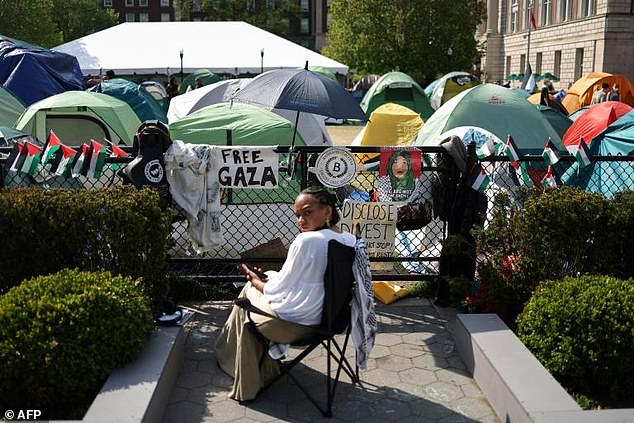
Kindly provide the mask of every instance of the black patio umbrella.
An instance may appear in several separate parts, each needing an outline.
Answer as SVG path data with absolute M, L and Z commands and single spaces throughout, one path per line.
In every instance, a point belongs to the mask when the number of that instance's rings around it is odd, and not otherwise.
M 232 96 L 232 101 L 255 104 L 270 108 L 283 109 L 297 111 L 294 134 L 290 149 L 293 150 L 295 143 L 295 134 L 300 112 L 310 113 L 338 119 L 351 119 L 363 121 L 367 121 L 367 117 L 360 107 L 358 102 L 338 83 L 320 74 L 307 70 L 307 63 L 304 69 L 284 69 L 272 70 L 259 75 Z

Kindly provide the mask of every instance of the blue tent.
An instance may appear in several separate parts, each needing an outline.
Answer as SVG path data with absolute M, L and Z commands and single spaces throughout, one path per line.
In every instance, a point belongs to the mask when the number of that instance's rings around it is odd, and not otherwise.
M 27 106 L 50 96 L 71 90 L 84 90 L 82 71 L 76 58 L 67 54 L 53 51 L 8 38 L 0 35 L 0 85 L 11 91 L 16 96 Z
M 618 191 L 634 190 L 634 161 L 628 161 L 620 162 L 610 161 L 604 162 L 594 162 L 580 170 L 576 162 L 562 175 L 562 181 L 565 185 L 576 186 L 591 192 L 601 193 L 611 199 Z M 591 155 L 600 156 L 619 156 L 634 155 L 634 111 L 631 111 L 610 125 L 592 140 L 589 148 Z
M 106 80 L 92 87 L 89 91 L 97 92 L 109 95 L 125 102 L 131 107 L 142 122 L 149 120 L 159 120 L 167 125 L 167 117 L 162 107 L 145 88 L 125 79 L 119 78 Z

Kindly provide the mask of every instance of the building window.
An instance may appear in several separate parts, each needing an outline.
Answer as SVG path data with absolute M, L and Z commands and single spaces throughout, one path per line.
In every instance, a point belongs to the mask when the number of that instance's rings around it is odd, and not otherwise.
M 511 27 L 510 29 L 511 33 L 514 33 L 518 31 L 518 13 L 517 8 L 513 8 L 511 12 L 511 18 L 510 23 Z
M 309 12 L 310 10 L 310 0 L 300 0 L 300 8 L 301 12 Z
M 169 7 L 170 5 L 170 0 L 161 0 L 160 4 L 162 8 L 163 7 Z
M 506 76 L 510 75 L 511 73 L 512 57 L 510 56 L 506 56 Z
M 113 5 L 112 0 L 103 0 L 103 6 L 106 7 L 112 7 Z
M 254 11 L 256 6 L 255 4 L 255 0 L 246 0 L 246 9 L 249 11 Z
M 550 24 L 551 14 L 551 0 L 542 0 L 541 8 L 541 26 L 545 26 Z
M 305 17 L 302 17 L 301 20 L 300 29 L 300 33 L 305 34 L 311 33 L 310 32 L 310 25 L 309 18 Z
M 560 21 L 563 22 L 570 20 L 570 13 L 571 9 L 570 6 L 570 0 L 560 0 Z
M 556 50 L 554 56 L 554 64 L 553 71 L 555 76 L 560 77 L 561 65 L 561 50 Z
M 125 0 L 125 6 L 128 7 L 133 7 L 134 5 L 134 0 Z
M 192 9 L 193 12 L 200 12 L 201 10 L 201 1 L 199 0 L 193 0 L 193 4 Z
M 161 21 L 164 22 L 169 22 L 170 20 L 170 13 L 161 13 Z
M 139 6 L 144 7 L 148 7 L 148 0 L 139 0 Z
M 542 53 L 540 52 L 536 54 L 535 68 L 535 72 L 539 74 L 543 73 L 542 72 Z
M 125 17 L 125 21 L 128 22 L 135 22 L 135 14 L 133 13 L 126 13 Z
M 584 49 L 582 48 L 577 48 L 575 52 L 575 68 L 574 79 L 577 80 L 582 77 L 584 73 L 583 69 L 584 53 Z
M 149 21 L 149 17 L 148 13 L 140 13 L 139 16 L 139 22 L 147 22 Z
M 593 0 L 582 0 L 581 3 L 581 16 L 583 17 L 592 16 L 593 14 L 594 3 Z

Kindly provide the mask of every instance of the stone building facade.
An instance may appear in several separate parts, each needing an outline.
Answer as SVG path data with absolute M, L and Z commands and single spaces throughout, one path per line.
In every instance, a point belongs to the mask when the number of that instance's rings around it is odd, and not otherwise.
M 562 80 L 554 85 L 558 88 L 565 88 L 580 77 L 592 71 L 622 74 L 634 81 L 634 0 L 487 0 L 486 20 L 478 28 L 476 37 L 485 44 L 485 56 L 481 63 L 487 82 L 502 81 L 510 74 L 524 73 L 528 56 L 533 73 L 552 73 Z M 530 15 L 531 7 L 537 28 L 530 31 L 530 52 L 528 46 Z

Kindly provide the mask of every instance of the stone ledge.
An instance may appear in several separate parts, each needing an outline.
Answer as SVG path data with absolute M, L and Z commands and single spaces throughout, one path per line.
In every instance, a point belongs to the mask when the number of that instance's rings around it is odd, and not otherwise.
M 496 314 L 458 314 L 456 318 L 454 338 L 459 354 L 501 421 L 510 423 L 634 423 L 634 409 L 608 410 L 592 410 L 584 411 L 530 352 Z
M 135 361 L 120 369 L 114 371 L 106 381 L 81 422 L 100 423 L 148 423 L 161 422 L 175 381 L 177 377 L 184 355 L 184 326 L 176 326 L 170 327 L 160 326 L 150 337 L 148 342 Z

